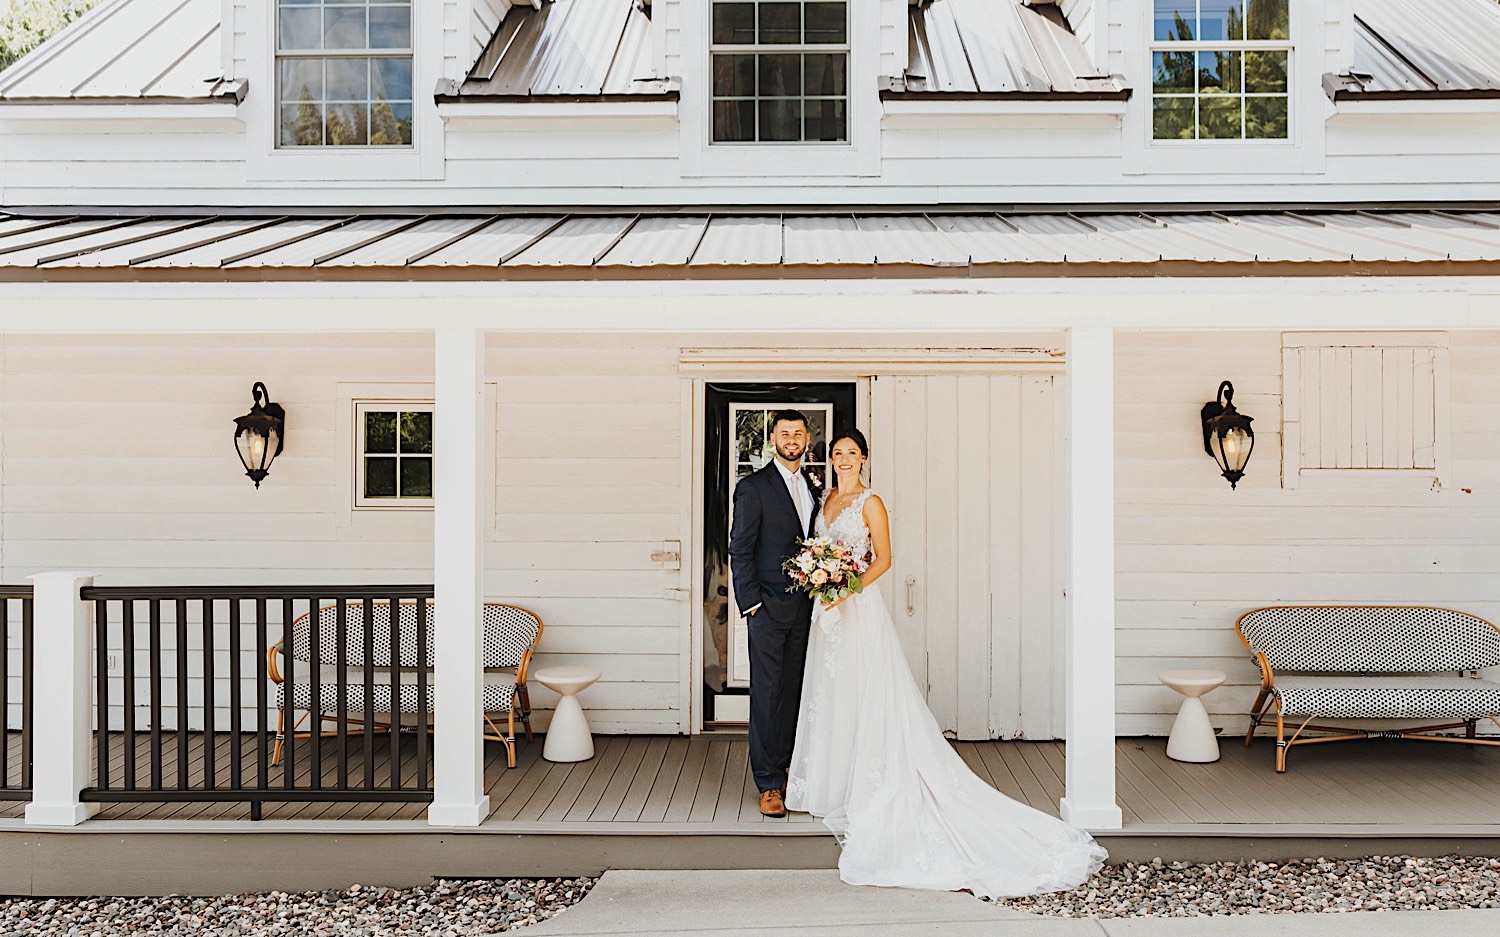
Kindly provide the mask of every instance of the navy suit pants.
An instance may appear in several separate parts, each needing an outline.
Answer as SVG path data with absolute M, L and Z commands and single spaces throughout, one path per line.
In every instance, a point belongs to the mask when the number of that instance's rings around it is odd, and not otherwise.
M 748 619 L 750 680 L 749 758 L 758 790 L 785 789 L 795 738 L 809 638 L 809 618 L 803 614 L 787 622 L 772 618 L 764 606 Z

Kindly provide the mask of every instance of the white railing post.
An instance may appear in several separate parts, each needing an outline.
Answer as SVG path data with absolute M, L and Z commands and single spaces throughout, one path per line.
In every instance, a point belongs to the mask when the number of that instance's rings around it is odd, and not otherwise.
M 90 745 L 92 737 L 91 622 L 87 605 L 79 599 L 79 589 L 93 584 L 93 575 L 75 572 L 49 572 L 30 576 L 34 588 L 33 685 L 37 688 L 31 714 L 33 746 L 33 795 L 24 812 L 27 824 L 62 826 L 78 825 L 94 813 L 98 805 L 81 803 L 79 792 L 90 784 Z
M 434 453 L 433 463 L 435 624 L 434 697 L 434 800 L 427 814 L 430 825 L 478 826 L 489 813 L 489 801 L 484 788 L 482 629 L 484 542 L 482 471 L 484 416 L 483 410 L 484 332 L 469 328 L 440 328 L 435 331 Z
M 1115 791 L 1115 513 L 1114 360 L 1113 333 L 1107 326 L 1070 330 L 1067 349 L 1068 403 L 1067 489 L 1068 493 L 1068 588 L 1065 794 L 1059 805 L 1062 818 L 1078 828 L 1119 830 L 1123 822 Z

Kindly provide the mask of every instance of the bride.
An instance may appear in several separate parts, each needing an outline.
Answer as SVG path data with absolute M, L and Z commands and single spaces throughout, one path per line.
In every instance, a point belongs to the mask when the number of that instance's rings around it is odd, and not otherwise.
M 910 672 L 879 589 L 868 589 L 815 610 L 787 793 L 787 808 L 815 814 L 832 830 L 841 845 L 840 878 L 851 884 L 971 891 L 979 897 L 1013 897 L 1076 887 L 1101 866 L 1106 854 L 1087 834 L 1003 795 L 972 773 L 945 739 Z M 839 433 L 828 456 L 837 476 L 817 519 L 816 531 L 874 555 L 862 581 L 867 587 L 892 567 L 888 515 L 882 500 L 860 481 L 869 446 L 858 429 Z

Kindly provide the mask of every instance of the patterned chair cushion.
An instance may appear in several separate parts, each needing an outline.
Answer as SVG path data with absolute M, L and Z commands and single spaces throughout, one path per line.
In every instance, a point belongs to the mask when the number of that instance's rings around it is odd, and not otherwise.
M 511 711 L 517 695 L 515 675 L 504 673 L 486 673 L 483 694 L 484 713 L 506 713 Z M 362 675 L 352 674 L 346 687 L 346 710 L 349 717 L 359 719 L 365 708 L 365 688 Z M 418 712 L 419 688 L 413 675 L 404 674 L 399 693 L 400 713 L 413 714 Z M 391 714 L 392 690 L 388 674 L 376 674 L 373 695 L 375 713 Z M 318 689 L 322 704 L 319 711 L 330 714 L 336 713 L 338 708 L 338 686 L 332 679 L 325 679 Z M 312 689 L 308 680 L 299 675 L 293 689 L 293 709 L 311 710 Z M 286 683 L 277 686 L 277 705 L 279 709 L 286 709 Z M 426 712 L 432 712 L 433 685 L 429 679 L 426 689 Z
M 1335 718 L 1444 719 L 1465 721 L 1500 715 L 1500 683 L 1460 676 L 1425 675 L 1417 676 L 1343 676 L 1277 675 L 1274 692 L 1283 713 L 1288 716 Z
M 540 620 L 527 610 L 497 603 L 486 603 L 484 607 L 483 668 L 514 668 L 519 666 L 524 652 L 536 642 L 541 628 Z M 374 667 L 392 667 L 392 640 L 389 602 L 372 603 L 372 628 L 364 628 L 364 606 L 362 602 L 344 603 L 344 666 L 354 668 L 364 667 L 367 630 L 371 641 L 371 662 Z M 432 602 L 421 603 L 425 616 L 425 655 L 417 654 L 417 602 L 401 602 L 397 633 L 397 656 L 401 667 L 431 666 L 434 658 L 434 627 Z M 319 664 L 338 666 L 338 605 L 324 605 L 317 610 Z M 292 628 L 292 658 L 304 662 L 312 660 L 312 612 L 295 619 Z
M 1241 617 L 1238 626 L 1249 647 L 1266 655 L 1273 669 L 1346 673 L 1419 673 L 1452 672 L 1500 666 L 1500 631 L 1482 618 L 1453 610 L 1412 606 L 1277 606 L 1254 610 Z

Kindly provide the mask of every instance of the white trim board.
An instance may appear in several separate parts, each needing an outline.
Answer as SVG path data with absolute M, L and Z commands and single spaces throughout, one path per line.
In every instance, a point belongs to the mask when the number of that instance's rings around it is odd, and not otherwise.
M 990 374 L 998 365 L 1010 370 L 1019 368 L 1054 369 L 1063 357 L 1062 336 L 1058 335 L 1059 347 L 1002 348 L 996 347 L 898 347 L 894 348 L 856 347 L 685 347 L 680 352 L 679 369 L 682 373 L 700 374 L 718 380 L 754 373 L 756 381 L 788 375 L 801 378 L 811 371 L 821 375 L 844 374 L 856 377 L 874 374 L 929 374 L 960 370 L 980 370 Z
M 137 289 L 102 284 L 72 289 L 56 284 L 0 291 L 0 331 L 27 333 L 203 333 L 431 331 L 433 321 L 483 330 L 537 332 L 827 334 L 831 323 L 847 323 L 864 333 L 919 335 L 947 332 L 989 333 L 1048 332 L 1081 327 L 1154 330 L 1239 331 L 1256 329 L 1373 330 L 1500 328 L 1500 291 L 1495 283 L 1435 286 L 1414 293 L 1411 283 L 1393 280 L 1284 284 L 1273 303 L 1263 281 L 1197 281 L 1185 289 L 1163 292 L 1161 282 L 1110 281 L 1114 287 L 1069 292 L 1069 283 L 1049 283 L 1049 291 L 1015 292 L 998 302 L 995 293 L 972 291 L 915 294 L 893 291 L 888 284 L 801 283 L 763 292 L 684 290 L 658 284 L 656 293 L 644 293 L 619 283 L 609 290 L 565 290 L 542 296 L 504 290 L 497 284 L 219 284 L 179 284 Z M 1214 316 L 1204 315 L 1202 295 L 1214 297 Z M 576 301 L 581 296 L 607 297 L 608 303 Z M 712 313 L 705 314 L 705 298 L 712 298 Z

